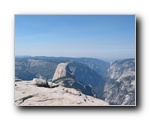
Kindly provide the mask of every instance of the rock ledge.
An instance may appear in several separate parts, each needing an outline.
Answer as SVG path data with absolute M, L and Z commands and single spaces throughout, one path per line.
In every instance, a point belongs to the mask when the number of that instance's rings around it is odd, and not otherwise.
M 73 88 L 66 88 L 62 86 L 59 86 L 54 88 L 50 88 L 40 87 L 33 85 L 31 81 L 21 81 L 19 82 L 15 82 L 15 105 L 20 106 L 106 106 L 110 105 L 106 102 L 102 100 L 86 95 L 77 90 Z

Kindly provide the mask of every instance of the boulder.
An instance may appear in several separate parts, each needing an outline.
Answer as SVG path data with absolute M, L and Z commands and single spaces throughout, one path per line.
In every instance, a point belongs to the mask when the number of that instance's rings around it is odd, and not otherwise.
M 56 84 L 52 82 L 48 82 L 48 84 L 50 88 L 54 88 L 59 86 L 59 84 Z
M 49 87 L 48 82 L 46 80 L 39 78 L 35 78 L 32 80 L 32 84 L 40 87 Z

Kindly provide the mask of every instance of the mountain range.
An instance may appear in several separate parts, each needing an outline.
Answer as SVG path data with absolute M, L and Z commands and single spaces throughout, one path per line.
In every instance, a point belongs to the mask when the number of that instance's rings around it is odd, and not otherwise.
M 131 59 L 117 60 L 111 63 L 111 64 L 105 61 L 99 59 L 91 58 L 80 58 L 58 57 L 44 57 L 46 56 L 36 57 L 27 56 L 25 57 L 16 57 L 15 60 L 15 77 L 22 80 L 27 80 L 29 81 L 35 78 L 40 78 L 44 79 L 48 82 L 54 83 L 67 88 L 73 88 L 77 90 L 82 92 L 83 94 L 92 96 L 99 99 L 103 100 L 107 102 L 111 105 L 135 105 L 136 103 L 135 97 L 136 97 L 135 89 L 136 85 L 135 74 L 135 59 Z
M 54 73 L 56 68 L 59 63 L 68 62 L 76 62 L 81 63 L 86 65 L 90 68 L 95 71 L 99 74 L 104 78 L 105 77 L 104 74 L 106 73 L 108 66 L 109 68 L 109 63 L 102 60 L 97 59 L 93 58 L 78 58 L 60 57 L 44 57 L 46 56 L 34 57 L 26 56 L 24 57 L 16 57 L 15 60 L 15 76 L 21 79 L 26 80 L 30 80 L 36 77 L 42 76 L 43 77 L 46 79 L 52 79 Z

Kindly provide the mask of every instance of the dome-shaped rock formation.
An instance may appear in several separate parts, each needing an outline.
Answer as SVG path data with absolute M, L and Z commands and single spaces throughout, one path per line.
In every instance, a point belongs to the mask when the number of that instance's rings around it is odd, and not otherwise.
M 71 87 L 76 89 L 79 90 L 85 94 L 87 94 L 93 96 L 98 96 L 96 97 L 101 98 L 103 93 L 104 83 L 104 81 L 99 74 L 98 74 L 90 68 L 87 66 L 83 64 L 75 62 L 69 62 L 67 63 L 62 63 L 58 64 L 57 68 L 56 69 L 53 77 L 52 82 L 59 84 L 66 87 Z

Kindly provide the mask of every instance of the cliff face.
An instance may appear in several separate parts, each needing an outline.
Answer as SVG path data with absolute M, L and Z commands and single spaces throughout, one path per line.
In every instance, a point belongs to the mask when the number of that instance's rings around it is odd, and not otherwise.
M 123 60 L 117 60 L 114 62 L 109 66 L 105 76 L 106 76 L 107 81 L 109 79 L 110 80 L 114 80 L 118 79 L 121 75 L 130 71 L 136 72 L 135 71 L 135 59 L 127 59 Z
M 68 64 L 70 63 L 62 63 L 58 64 L 58 65 L 56 69 L 53 77 L 52 80 L 53 81 L 60 78 L 68 78 L 73 77 L 71 74 L 71 72 L 69 68 L 68 69 Z
M 111 64 L 106 74 L 106 78 L 107 78 L 104 89 L 104 94 L 103 96 L 106 102 L 108 102 L 113 105 L 135 105 L 135 87 L 136 83 L 135 78 L 135 60 L 133 59 L 127 59 L 125 60 L 115 61 L 115 62 Z
M 31 81 L 17 81 L 19 82 L 15 82 L 15 105 L 20 106 L 105 106 L 109 105 L 108 103 L 102 100 L 86 95 L 77 90 L 73 88 L 66 88 L 62 86 L 60 86 L 52 88 L 39 87 L 35 85 L 33 85 Z
M 84 93 L 88 95 L 95 96 L 99 98 L 103 97 L 102 96 L 104 85 L 104 81 L 99 74 L 98 74 L 90 68 L 87 66 L 83 64 L 75 62 L 72 62 L 68 63 L 60 63 L 57 67 L 54 75 L 52 81 L 53 82 L 60 84 L 63 86 L 68 87 L 73 87 L 73 88 L 81 90 Z

